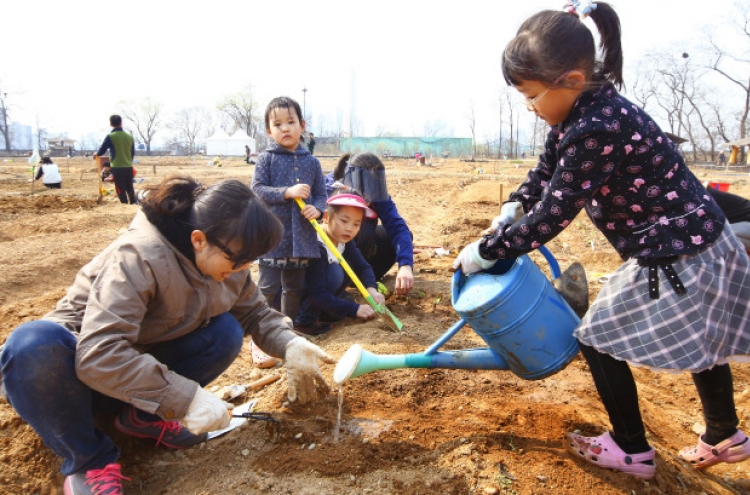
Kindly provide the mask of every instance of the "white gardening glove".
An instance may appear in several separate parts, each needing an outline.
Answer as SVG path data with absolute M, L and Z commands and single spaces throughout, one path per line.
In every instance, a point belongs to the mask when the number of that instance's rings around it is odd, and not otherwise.
M 501 208 L 500 215 L 494 218 L 491 225 L 492 230 L 496 230 L 499 226 L 512 224 L 524 216 L 524 211 L 521 202 L 505 202 Z
M 452 267 L 454 272 L 460 268 L 465 275 L 468 275 L 491 268 L 498 260 L 487 260 L 481 257 L 479 253 L 479 245 L 481 241 L 477 240 L 465 247 L 459 254 L 455 260 Z
M 317 359 L 332 365 L 337 361 L 317 346 L 313 344 L 303 337 L 296 337 L 287 344 L 285 356 L 288 381 L 288 396 L 290 403 L 298 400 L 301 405 L 317 398 L 316 386 L 321 386 L 327 393 L 330 389 L 321 374 L 318 365 Z
M 197 391 L 188 408 L 186 415 L 182 418 L 181 423 L 192 433 L 198 435 L 202 433 L 219 430 L 229 426 L 231 416 L 224 402 L 215 395 L 198 386 Z

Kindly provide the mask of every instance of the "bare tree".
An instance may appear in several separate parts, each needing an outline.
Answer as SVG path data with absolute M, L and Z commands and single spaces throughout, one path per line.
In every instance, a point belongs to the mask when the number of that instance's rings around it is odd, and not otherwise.
M 150 156 L 152 140 L 161 125 L 162 104 L 150 98 L 147 98 L 139 104 L 132 101 L 123 101 L 119 103 L 120 112 L 125 119 L 133 124 L 137 133 L 140 137 L 146 148 L 146 154 Z
M 11 151 L 10 117 L 9 113 L 10 107 L 8 100 L 8 94 L 4 89 L 0 81 L 0 132 L 4 138 L 5 148 L 6 151 Z
M 638 100 L 643 105 L 650 100 L 654 101 L 658 110 L 666 119 L 671 133 L 688 138 L 692 150 L 693 160 L 697 161 L 699 152 L 708 153 L 713 158 L 716 137 L 711 108 L 707 103 L 706 91 L 701 87 L 701 81 L 705 74 L 705 70 L 692 64 L 690 55 L 685 52 L 680 53 L 674 49 L 667 48 L 657 51 L 648 52 L 639 71 L 642 77 L 638 80 L 635 93 Z
M 512 96 L 510 91 L 506 91 L 505 98 L 506 96 L 506 101 L 509 112 L 510 134 L 510 139 L 508 151 L 512 156 L 513 153 L 515 141 L 514 138 L 514 103 L 512 100 Z
M 531 155 L 536 155 L 537 151 L 537 147 L 538 143 L 544 144 L 546 132 L 547 128 L 544 121 L 539 118 L 535 116 L 531 122 L 529 147 Z
M 475 135 L 476 127 L 476 118 L 474 104 L 473 100 L 469 100 L 469 113 L 467 114 L 468 124 L 472 135 L 473 157 L 477 156 L 477 152 L 476 133 Z
M 206 135 L 207 128 L 210 127 L 211 116 L 205 107 L 196 106 L 198 107 L 191 107 L 183 108 L 176 113 L 168 127 L 174 131 L 177 143 L 185 147 L 186 154 L 193 155 L 196 151 L 196 143 L 199 137 Z
M 709 65 L 711 69 L 741 90 L 744 102 L 739 121 L 739 137 L 744 139 L 747 135 L 748 125 L 748 120 L 750 113 L 750 2 L 745 1 L 734 5 L 735 11 L 729 23 L 740 36 L 744 42 L 732 44 L 732 48 L 725 48 L 722 43 L 713 37 L 708 38 L 712 48 L 712 59 Z
M 78 142 L 79 150 L 83 152 L 96 151 L 101 141 L 98 136 L 92 133 L 88 133 L 88 134 L 81 136 Z
M 503 131 L 503 126 L 504 102 L 507 97 L 507 93 L 509 92 L 509 88 L 507 86 L 499 93 L 498 106 L 498 124 L 499 128 L 498 133 L 498 137 L 497 158 L 500 159 L 502 155 Z
M 723 142 L 727 142 L 731 141 L 728 134 L 725 113 L 717 101 L 706 101 L 713 116 L 713 125 L 716 134 Z
M 41 151 L 46 149 L 46 138 L 48 137 L 48 133 L 46 129 L 41 126 L 41 120 L 39 115 L 37 113 L 36 118 L 36 125 L 37 133 L 36 137 L 37 141 L 37 149 Z
M 424 137 L 428 137 L 432 138 L 437 137 L 445 133 L 446 123 L 438 119 L 436 120 L 425 122 L 423 130 Z
M 257 104 L 254 100 L 252 86 L 249 84 L 239 92 L 227 96 L 217 105 L 217 109 L 227 115 L 234 124 L 237 129 L 243 129 L 249 137 L 256 138 L 259 130 L 263 129 L 262 119 L 258 114 L 259 110 Z
M 655 87 L 653 83 L 653 68 L 648 59 L 644 58 L 639 60 L 635 74 L 635 80 L 633 84 L 629 86 L 629 96 L 643 109 L 647 111 L 648 101 L 655 97 Z

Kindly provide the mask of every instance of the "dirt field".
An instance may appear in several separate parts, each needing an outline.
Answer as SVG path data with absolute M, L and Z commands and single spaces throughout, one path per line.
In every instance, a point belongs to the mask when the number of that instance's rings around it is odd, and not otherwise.
M 540 381 L 526 381 L 508 371 L 396 370 L 370 373 L 344 384 L 339 439 L 335 435 L 340 398 L 336 391 L 307 407 L 286 404 L 285 379 L 234 400 L 238 404 L 257 397 L 259 410 L 271 413 L 280 423 L 280 435 L 263 422 L 253 422 L 200 446 L 177 452 L 122 435 L 112 427 L 112 418 L 102 418 L 102 425 L 121 447 L 125 490 L 128 495 L 239 494 L 520 494 L 750 494 L 750 462 L 713 467 L 698 473 L 677 458 L 678 450 L 694 443 L 702 418 L 696 392 L 688 374 L 662 374 L 636 368 L 643 414 L 652 445 L 657 449 L 657 476 L 648 482 L 585 464 L 565 453 L 563 433 L 575 429 L 594 434 L 610 427 L 585 363 L 579 355 L 563 371 Z M 422 168 L 405 161 L 387 161 L 388 189 L 411 228 L 419 252 L 415 256 L 415 290 L 407 297 L 391 296 L 387 305 L 404 324 L 404 333 L 396 334 L 375 320 L 363 323 L 346 320 L 313 341 L 338 358 L 355 342 L 378 354 L 420 352 L 459 319 L 450 303 L 452 255 L 436 256 L 435 248 L 457 249 L 478 237 L 498 211 L 500 199 L 518 185 L 531 161 L 519 166 L 506 162 L 470 163 L 450 160 Z M 48 192 L 38 183 L 32 197 L 27 164 L 22 160 L 0 162 L 0 343 L 20 323 L 43 316 L 65 292 L 76 271 L 125 229 L 135 212 L 135 206 L 122 205 L 111 194 L 98 206 L 96 176 L 91 159 L 60 159 L 64 189 Z M 60 461 L 7 404 L 0 404 L 0 494 L 61 494 Z M 591 299 L 597 295 L 600 277 L 616 269 L 621 261 L 583 214 L 560 237 L 548 245 L 563 267 L 580 260 L 587 272 Z M 206 166 L 206 159 L 142 158 L 137 170 L 150 184 L 169 172 L 187 172 L 207 184 L 226 178 L 251 179 L 253 169 L 240 161 L 226 162 L 222 168 Z M 249 352 L 245 351 L 216 385 L 245 384 L 266 374 L 284 374 L 284 368 L 254 370 Z M 743 428 L 750 418 L 750 366 L 734 365 L 736 401 Z M 482 346 L 479 337 L 466 327 L 444 346 L 450 349 Z M 733 177 L 730 191 L 750 197 L 748 181 Z M 333 168 L 333 159 L 323 160 L 324 171 Z M 323 374 L 330 379 L 334 367 L 325 365 Z M 541 256 L 531 256 L 542 267 L 547 266 Z M 392 273 L 384 282 L 393 289 Z M 715 179 L 700 170 L 701 179 Z

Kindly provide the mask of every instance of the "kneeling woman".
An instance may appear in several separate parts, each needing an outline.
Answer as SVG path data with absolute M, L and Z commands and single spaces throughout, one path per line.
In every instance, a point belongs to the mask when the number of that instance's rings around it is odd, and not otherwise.
M 9 336 L 0 357 L 8 399 L 17 412 L 62 459 L 66 494 L 91 493 L 94 485 L 113 487 L 120 484 L 119 448 L 96 426 L 95 415 L 116 412 L 115 425 L 123 433 L 142 438 L 154 438 L 166 447 L 183 448 L 205 440 L 207 432 L 228 426 L 230 417 L 222 401 L 202 388 L 223 373 L 240 353 L 246 332 L 266 353 L 287 359 L 290 400 L 304 402 L 315 396 L 315 384 L 325 386 L 316 361 L 334 362 L 326 353 L 291 330 L 291 321 L 270 308 L 250 276 L 249 263 L 275 247 L 282 235 L 282 225 L 249 187 L 236 180 L 223 181 L 206 189 L 190 178 L 173 176 L 150 188 L 128 231 L 81 269 L 65 297 L 41 320 L 24 323 Z

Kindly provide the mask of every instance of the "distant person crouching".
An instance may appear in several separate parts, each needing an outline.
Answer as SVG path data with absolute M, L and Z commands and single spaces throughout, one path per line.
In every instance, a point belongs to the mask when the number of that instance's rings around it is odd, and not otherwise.
M 53 162 L 50 157 L 42 157 L 38 171 L 35 177 L 35 181 L 41 179 L 46 188 L 51 189 L 61 189 L 62 179 L 58 165 Z

